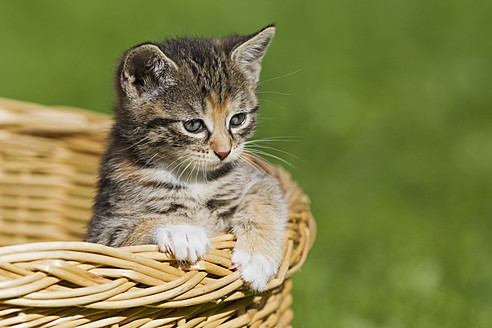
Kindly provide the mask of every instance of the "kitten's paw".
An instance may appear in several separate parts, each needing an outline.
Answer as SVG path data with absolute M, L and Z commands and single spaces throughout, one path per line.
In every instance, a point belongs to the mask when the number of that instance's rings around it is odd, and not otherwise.
M 182 225 L 168 225 L 157 229 L 155 233 L 156 242 L 161 251 L 173 254 L 178 261 L 186 261 L 190 263 L 195 263 L 199 258 L 203 258 L 205 256 L 210 245 L 210 241 L 204 228 L 200 226 L 184 224 Z
M 241 278 L 246 282 L 250 284 L 251 288 L 256 291 L 260 291 L 264 290 L 271 277 L 277 273 L 279 265 L 276 261 L 268 259 L 268 258 L 261 254 L 254 254 L 252 255 L 244 251 L 239 250 L 235 250 L 232 255 L 231 258 L 232 263 L 238 268 L 241 274 Z

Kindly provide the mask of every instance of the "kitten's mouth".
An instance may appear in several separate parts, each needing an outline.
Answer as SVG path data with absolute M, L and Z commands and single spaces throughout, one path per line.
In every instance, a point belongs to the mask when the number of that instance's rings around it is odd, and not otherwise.
M 215 179 L 218 176 L 222 176 L 224 171 L 229 171 L 230 168 L 234 167 L 239 160 L 234 154 L 229 153 L 221 159 L 217 156 L 205 158 L 203 157 L 186 156 L 172 160 L 160 163 L 159 167 L 172 173 L 178 180 L 189 181 L 194 181 Z

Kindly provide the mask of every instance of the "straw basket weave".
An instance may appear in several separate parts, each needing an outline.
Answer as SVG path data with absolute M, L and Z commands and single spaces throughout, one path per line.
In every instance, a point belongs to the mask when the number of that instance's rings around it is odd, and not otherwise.
M 86 224 L 91 215 L 90 211 L 99 159 L 110 123 L 108 116 L 69 108 L 53 108 L 0 98 L 0 247 L 0 327 L 244 327 L 287 327 L 294 316 L 290 307 L 292 282 L 288 279 L 304 262 L 315 238 L 315 225 L 310 212 L 308 199 L 284 171 L 278 168 L 270 169 L 269 173 L 281 180 L 289 204 L 289 220 L 284 251 L 284 258 L 277 276 L 271 280 L 265 293 L 254 295 L 244 284 L 236 270 L 231 267 L 230 255 L 235 241 L 231 234 L 221 234 L 212 238 L 212 246 L 206 258 L 191 267 L 181 267 L 169 256 L 158 251 L 155 245 L 114 248 L 82 242 Z

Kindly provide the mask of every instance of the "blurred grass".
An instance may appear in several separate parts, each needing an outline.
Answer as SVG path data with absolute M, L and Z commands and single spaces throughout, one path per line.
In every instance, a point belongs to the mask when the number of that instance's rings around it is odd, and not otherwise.
M 297 136 L 298 141 L 279 143 L 278 147 L 297 156 L 302 160 L 282 156 L 298 167 L 290 170 L 312 200 L 312 209 L 318 222 L 319 230 L 316 244 L 301 272 L 295 275 L 294 304 L 296 327 L 492 327 L 492 246 L 490 240 L 492 229 L 492 41 L 492 1 L 361 0 L 335 1 L 190 1 L 92 1 L 34 1 L 0 2 L 0 96 L 50 104 L 63 104 L 110 112 L 112 105 L 112 68 L 123 50 L 139 42 L 186 34 L 212 36 L 252 32 L 272 22 L 277 22 L 278 32 L 265 60 L 261 79 L 266 80 L 294 72 L 300 72 L 261 84 L 262 120 L 257 136 Z

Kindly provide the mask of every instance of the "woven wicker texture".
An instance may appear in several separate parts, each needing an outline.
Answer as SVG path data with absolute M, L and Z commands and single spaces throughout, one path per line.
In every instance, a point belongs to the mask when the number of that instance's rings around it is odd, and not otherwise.
M 150 245 L 115 248 L 81 242 L 90 213 L 99 159 L 110 124 L 109 116 L 68 108 L 53 108 L 0 98 L 0 247 L 0 293 L 0 327 L 273 327 L 287 327 L 293 318 L 290 276 L 302 266 L 314 241 L 315 224 L 309 209 L 309 200 L 283 169 L 270 167 L 256 162 L 281 181 L 289 203 L 289 220 L 284 251 L 284 258 L 278 274 L 270 281 L 267 291 L 258 295 L 252 294 L 240 278 L 239 272 L 231 268 L 230 256 L 235 240 L 231 234 L 222 234 L 211 238 L 212 246 L 206 258 L 192 266 L 182 267 L 171 257 L 158 251 L 156 245 Z

